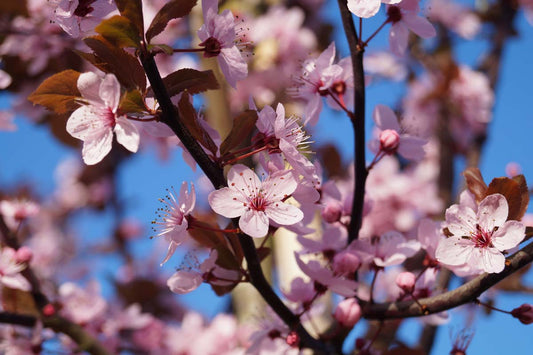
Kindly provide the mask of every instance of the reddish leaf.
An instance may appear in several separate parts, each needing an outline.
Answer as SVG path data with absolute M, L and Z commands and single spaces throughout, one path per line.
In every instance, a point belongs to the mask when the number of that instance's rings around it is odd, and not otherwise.
M 144 100 L 140 91 L 138 90 L 133 90 L 128 92 L 123 96 L 119 105 L 119 110 L 122 114 L 131 113 L 138 113 L 147 111 Z
M 79 106 L 75 99 L 82 98 L 77 86 L 77 83 L 80 73 L 73 70 L 65 70 L 46 79 L 27 99 L 33 103 L 41 105 L 57 113 L 66 113 L 74 110 Z
M 201 144 L 214 154 L 216 153 L 217 149 L 216 145 L 208 134 L 199 123 L 197 113 L 190 101 L 190 97 L 188 93 L 184 93 L 181 98 L 178 104 L 178 110 L 180 114 L 180 118 L 187 128 L 193 137 Z
M 26 1 L 0 1 L 0 14 L 4 15 L 19 16 L 28 17 L 28 10 L 26 5 Z
M 119 47 L 130 47 L 139 48 L 140 46 L 141 38 L 132 22 L 128 18 L 117 15 L 102 21 L 94 30 L 111 43 Z
M 508 220 L 520 220 L 523 215 L 522 208 L 522 197 L 521 188 L 518 182 L 512 179 L 505 177 L 499 177 L 501 178 L 496 178 L 491 181 L 486 192 L 487 196 L 492 194 L 499 193 L 505 196 L 509 206 Z
M 147 42 L 150 42 L 152 38 L 163 31 L 166 27 L 169 21 L 173 19 L 180 18 L 190 13 L 192 9 L 196 4 L 198 0 L 172 0 L 163 6 L 155 16 L 150 25 L 146 33 Z
M 218 296 L 222 296 L 230 292 L 236 287 L 237 283 L 226 286 L 222 286 L 210 284 L 213 290 Z
M 143 92 L 146 88 L 146 79 L 144 71 L 141 65 L 137 59 L 122 49 L 115 46 L 100 36 L 92 36 L 94 37 L 85 38 L 84 42 L 93 50 L 94 54 L 78 53 L 84 58 L 101 70 L 107 73 L 113 73 L 121 84 L 128 90 L 139 89 Z
M 480 171 L 478 168 L 467 168 L 463 173 L 464 177 L 465 177 L 467 189 L 474 195 L 477 202 L 480 202 L 486 196 L 487 186 L 484 181 Z
M 210 90 L 218 89 L 219 85 L 212 71 L 211 70 L 203 71 L 199 71 L 192 69 L 181 69 L 166 76 L 163 80 L 167 89 L 167 91 L 170 96 L 174 96 L 186 90 L 187 90 L 189 94 L 194 94 Z
M 119 10 L 120 14 L 131 21 L 131 22 L 137 30 L 137 32 L 142 39 L 144 35 L 144 24 L 142 8 L 142 0 L 115 0 L 116 5 Z
M 520 188 L 521 200 L 521 204 L 520 208 L 519 213 L 520 218 L 522 218 L 525 214 L 527 210 L 529 202 L 529 191 L 526 180 L 524 176 L 525 175 L 519 174 L 521 175 L 514 176 L 512 179 L 517 182 Z
M 244 259 L 244 255 L 240 242 L 238 234 L 234 233 L 225 233 L 225 235 L 228 241 L 233 253 L 235 256 L 238 263 L 241 264 L 243 259 Z M 231 229 L 233 228 L 233 224 L 231 222 L 227 225 L 226 229 Z
M 3 311 L 22 314 L 27 315 L 32 315 L 40 318 L 40 313 L 37 308 L 35 303 L 33 297 L 30 292 L 9 288 L 5 286 L 1 288 L 2 298 L 2 305 Z
M 227 137 L 221 145 L 220 150 L 222 156 L 226 154 L 243 142 L 251 133 L 255 127 L 255 124 L 257 120 L 257 112 L 254 110 L 246 110 L 234 119 L 233 124 L 231 131 Z
M 268 257 L 271 253 L 271 249 L 267 247 L 259 247 L 261 248 L 257 248 L 257 252 L 260 263 L 261 262 Z
M 204 247 L 217 250 L 218 256 L 216 264 L 226 269 L 233 270 L 239 270 L 241 265 L 241 264 L 230 249 L 226 240 L 221 233 L 198 228 L 189 229 L 189 233 L 194 240 Z M 195 224 L 202 224 L 202 222 L 196 221 Z M 205 224 L 207 227 L 212 228 L 212 226 Z
M 319 148 L 319 154 L 321 155 L 321 159 L 322 165 L 329 178 L 336 177 L 342 177 L 346 175 L 346 170 L 343 166 L 341 156 L 337 148 L 332 144 L 327 144 Z

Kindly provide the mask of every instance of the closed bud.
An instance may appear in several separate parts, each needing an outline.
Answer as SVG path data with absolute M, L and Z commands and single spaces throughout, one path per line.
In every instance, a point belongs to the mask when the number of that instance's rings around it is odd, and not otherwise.
M 333 223 L 339 221 L 342 215 L 342 207 L 338 202 L 334 201 L 328 203 L 322 212 L 322 216 L 325 222 L 329 223 Z
M 399 145 L 400 141 L 400 137 L 397 131 L 389 129 L 388 129 L 381 132 L 379 137 L 380 143 L 380 149 L 385 152 L 389 154 L 394 153 L 397 149 Z
M 17 263 L 29 263 L 33 257 L 33 253 L 30 248 L 26 247 L 27 246 L 22 246 L 17 250 L 15 255 L 15 259 Z
M 287 335 L 286 340 L 286 342 L 289 346 L 294 347 L 298 347 L 300 342 L 300 338 L 298 334 L 294 331 L 292 331 Z
M 359 258 L 354 252 L 350 251 L 343 251 L 337 254 L 336 254 L 333 260 L 333 268 L 335 273 L 342 275 L 354 273 L 359 267 L 361 263 Z
M 522 304 L 520 307 L 516 308 L 511 311 L 512 316 L 518 319 L 521 323 L 525 324 L 529 324 L 533 323 L 533 305 L 529 304 Z
M 358 321 L 361 317 L 361 309 L 356 299 L 354 298 L 349 298 L 340 302 L 335 310 L 334 316 L 337 321 L 344 327 L 352 328 Z
M 410 272 L 403 272 L 399 274 L 398 274 L 396 278 L 396 282 L 397 286 L 407 293 L 411 294 L 414 290 L 416 281 L 416 278 L 414 274 Z

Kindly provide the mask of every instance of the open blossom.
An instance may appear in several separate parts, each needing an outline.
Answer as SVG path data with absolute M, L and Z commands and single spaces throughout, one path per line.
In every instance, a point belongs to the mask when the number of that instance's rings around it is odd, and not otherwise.
M 400 233 L 395 231 L 389 231 L 378 237 L 367 238 L 354 240 L 350 246 L 359 256 L 363 264 L 372 264 L 378 267 L 384 267 L 401 264 L 409 257 L 413 256 L 420 248 L 420 242 L 413 240 L 406 240 L 404 236 Z
M 158 217 L 161 220 L 156 220 L 151 223 L 154 225 L 154 230 L 159 229 L 157 236 L 164 236 L 169 245 L 167 254 L 162 264 L 166 263 L 174 253 L 177 247 L 187 238 L 188 234 L 187 230 L 189 226 L 188 221 L 186 217 L 193 211 L 196 201 L 196 196 L 194 186 L 191 182 L 191 190 L 189 192 L 187 183 L 183 181 L 177 201 L 175 195 L 175 191 L 169 191 L 165 199 L 159 199 L 166 206 L 158 209 Z
M 481 30 L 481 21 L 477 14 L 473 11 L 453 1 L 447 0 L 432 0 L 428 7 L 428 16 L 433 21 L 439 21 L 449 29 L 465 39 L 472 39 Z
M 390 4 L 397 4 L 403 0 L 348 0 L 347 2 L 348 8 L 352 13 L 359 17 L 364 18 L 368 18 L 373 16 L 377 14 L 381 6 L 381 3 Z
M 197 33 L 199 38 L 203 42 L 199 45 L 205 47 L 204 57 L 212 57 L 216 56 L 221 70 L 229 84 L 235 88 L 236 82 L 245 78 L 248 74 L 248 70 L 247 65 L 236 43 L 235 19 L 230 10 L 224 10 L 219 16 L 218 11 L 218 0 L 202 0 L 202 4 L 204 23 Z
M 60 0 L 54 12 L 54 22 L 58 24 L 66 33 L 75 38 L 82 36 L 91 32 L 100 23 L 102 19 L 116 8 L 112 0 Z
M 280 225 L 292 225 L 303 219 L 303 212 L 295 206 L 282 202 L 293 193 L 297 186 L 297 182 L 292 171 L 282 170 L 272 173 L 265 181 L 261 182 L 255 172 L 243 165 L 237 164 L 230 169 L 227 176 L 229 186 L 210 193 L 208 198 L 211 208 L 217 213 L 228 218 L 240 217 L 239 226 L 244 233 L 256 238 L 264 237 L 268 233 L 269 219 Z
M 31 285 L 26 279 L 20 272 L 24 270 L 27 266 L 27 263 L 19 261 L 17 257 L 17 253 L 14 249 L 7 247 L 3 247 L 0 252 L 0 284 L 6 287 L 28 291 L 31 289 Z
M 506 198 L 500 194 L 493 194 L 486 197 L 480 202 L 477 213 L 469 207 L 463 204 L 453 205 L 446 210 L 446 226 L 453 235 L 440 241 L 436 251 L 436 257 L 439 262 L 451 265 L 465 265 L 470 266 L 474 269 L 491 273 L 499 273 L 505 268 L 505 257 L 502 252 L 516 247 L 525 237 L 525 226 L 519 221 L 507 221 L 509 208 Z
M 6 224 L 10 229 L 15 230 L 18 228 L 21 222 L 28 218 L 37 215 L 41 209 L 37 203 L 28 200 L 20 199 L 15 199 L 13 200 L 4 200 L 0 201 L 0 213 L 3 217 Z
M 387 154 L 391 154 L 397 152 L 406 159 L 419 160 L 423 158 L 425 154 L 423 147 L 427 142 L 426 140 L 403 133 L 402 129 L 394 112 L 388 106 L 382 105 L 376 105 L 373 114 L 373 118 L 379 133 L 379 140 L 374 140 L 370 142 L 370 147 L 375 151 L 381 151 Z
M 409 31 L 411 31 L 423 38 L 430 38 L 436 36 L 436 31 L 432 24 L 425 18 L 417 15 L 420 10 L 419 4 L 419 0 L 403 0 L 396 5 L 387 5 L 387 11 L 388 21 L 392 23 L 389 35 L 389 43 L 391 51 L 397 55 L 402 56 L 407 48 Z
M 62 306 L 60 314 L 78 324 L 84 324 L 99 320 L 104 317 L 107 309 L 107 302 L 100 296 L 100 285 L 95 281 L 91 281 L 85 289 L 82 288 L 72 282 L 68 282 L 61 285 L 59 289 L 59 293 L 60 301 Z
M 90 72 L 80 74 L 77 85 L 85 103 L 73 112 L 67 122 L 67 131 L 74 137 L 84 142 L 82 153 L 84 162 L 88 165 L 92 165 L 101 161 L 111 150 L 113 137 L 115 131 L 119 143 L 132 152 L 136 152 L 139 145 L 139 134 L 135 125 L 122 116 L 118 115 L 117 111 L 121 96 L 120 85 L 114 74 L 106 74 L 103 79 L 94 73 Z

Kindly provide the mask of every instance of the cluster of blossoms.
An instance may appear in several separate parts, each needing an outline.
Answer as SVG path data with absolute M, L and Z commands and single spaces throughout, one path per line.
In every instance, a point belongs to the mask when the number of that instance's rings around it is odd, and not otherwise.
M 347 0 L 346 6 L 360 21 L 359 36 L 366 20 L 378 14 L 384 2 L 385 22 L 366 39 L 356 38 L 361 54 L 378 32 L 390 24 L 389 50 L 364 57 L 365 73 L 355 73 L 351 57 L 336 60 L 336 44 L 318 39 L 302 8 L 273 7 L 254 16 L 250 9 L 221 9 L 217 0 L 201 0 L 203 23 L 193 30 L 198 38 L 192 48 L 174 48 L 190 35 L 186 18 L 196 1 L 115 2 L 108 0 L 60 0 L 27 8 L 33 18 L 16 17 L 12 33 L 0 42 L 0 55 L 21 57 L 29 77 L 46 73 L 54 59 L 66 50 L 65 38 L 76 43 L 78 54 L 97 68 L 88 69 L 85 63 L 46 80 L 29 99 L 50 109 L 65 121 L 65 132 L 82 143 L 81 155 L 86 167 L 66 162 L 58 172 L 60 184 L 51 201 L 41 204 L 0 195 L 0 232 L 9 242 L 0 241 L 0 284 L 8 291 L 0 295 L 10 313 L 11 289 L 43 295 L 48 303 L 39 310 L 40 317 L 61 317 L 79 326 L 113 352 L 212 354 L 298 353 L 309 344 L 305 337 L 317 318 L 327 318 L 339 334 L 355 326 L 377 302 L 410 302 L 420 306 L 420 315 L 431 313 L 420 301 L 444 291 L 436 276 L 445 267 L 460 277 L 502 273 L 507 259 L 526 238 L 527 185 L 522 175 L 494 180 L 490 186 L 469 180 L 459 202 L 446 209 L 444 222 L 436 219 L 445 207 L 440 178 L 444 148 L 464 154 L 474 138 L 484 134 L 491 119 L 494 96 L 487 75 L 456 63 L 420 74 L 407 55 L 410 31 L 422 38 L 436 37 L 436 21 L 467 40 L 477 36 L 481 17 L 457 4 L 440 0 L 430 1 L 425 19 L 418 0 Z M 138 224 L 124 219 L 114 175 L 116 168 L 132 154 L 140 151 L 153 142 L 165 153 L 178 146 L 191 169 L 201 166 L 212 183 L 182 183 L 178 192 L 169 188 L 152 224 L 156 239 L 165 241 L 166 255 L 137 263 L 128 245 L 143 232 Z M 336 152 L 316 153 L 310 139 L 326 104 L 357 124 L 354 95 L 364 95 L 364 88 L 354 84 L 354 76 L 372 83 L 377 79 L 403 81 L 408 75 L 411 81 L 400 111 L 379 103 L 373 109 L 374 133 L 367 145 L 375 155 L 370 162 L 359 161 L 345 169 Z M 125 261 L 112 285 L 123 302 L 114 304 L 104 298 L 100 284 L 92 279 L 85 288 L 69 281 L 35 290 L 35 280 L 49 278 L 60 272 L 64 280 L 88 275 L 87 267 L 64 267 L 74 253 L 68 218 L 85 207 L 104 211 L 109 204 L 118 218 L 108 245 L 83 244 L 81 249 L 104 253 L 115 250 Z M 232 315 L 218 315 L 207 325 L 197 313 L 184 311 L 173 294 L 184 295 L 207 283 L 219 296 L 246 282 L 252 283 L 270 303 L 255 326 L 240 326 Z M 196 94 L 226 85 L 223 96 L 231 97 L 221 116 L 236 116 L 228 136 L 208 112 L 197 112 Z M 280 266 L 283 251 L 295 270 L 278 270 L 289 282 L 277 292 L 262 280 L 260 262 L 272 253 Z M 0 349 L 28 353 L 43 342 L 39 320 L 32 336 L 8 330 L 0 345 Z M 20 33 L 34 29 L 34 19 L 47 19 L 46 39 L 39 43 Z M 196 52 L 221 71 L 224 82 L 212 70 L 200 71 L 187 55 Z M 184 254 L 184 260 L 169 277 L 148 271 L 151 266 L 168 264 Z M 532 323 L 532 305 L 526 303 L 509 313 L 524 324 Z M 0 73 L 0 89 L 17 84 L 8 64 Z M 438 325 L 448 321 L 449 313 L 441 312 L 420 318 L 423 323 Z M 362 353 L 374 353 L 373 340 L 357 339 L 356 348 Z M 446 147 L 438 136 L 445 126 L 454 141 Z M 10 116 L 0 116 L 0 130 L 13 130 Z M 56 338 L 72 352 L 79 346 L 67 337 Z M 31 45 L 43 50 L 40 56 L 24 52 Z M 22 240 L 22 247 L 9 247 L 12 235 Z M 319 329 L 314 329 L 317 343 L 329 337 Z M 332 307 L 326 300 L 333 293 L 339 297 Z M 255 56 L 246 55 L 253 45 Z M 319 5 L 305 1 L 311 9 Z M 196 250 L 182 253 L 187 246 Z

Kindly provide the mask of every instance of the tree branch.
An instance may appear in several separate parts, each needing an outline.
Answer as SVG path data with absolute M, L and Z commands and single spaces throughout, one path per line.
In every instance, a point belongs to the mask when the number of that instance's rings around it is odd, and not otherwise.
M 365 139 L 365 86 L 363 66 L 363 59 L 364 49 L 357 39 L 357 34 L 351 13 L 348 9 L 346 0 L 338 0 L 344 30 L 350 50 L 352 63 L 354 86 L 354 115 L 352 121 L 354 136 L 354 194 L 348 240 L 349 243 L 357 238 L 362 224 L 363 211 L 366 179 L 368 174 L 366 167 L 365 152 L 366 152 Z
M 533 243 L 530 243 L 506 260 L 506 266 L 501 273 L 483 274 L 453 290 L 430 298 L 418 299 L 419 303 L 427 309 L 425 313 L 418 304 L 413 301 L 391 302 L 376 304 L 371 304 L 368 302 L 362 302 L 363 312 L 363 317 L 370 319 L 378 319 L 380 320 L 423 316 L 440 312 L 454 308 L 464 304 L 472 302 L 476 299 L 484 292 L 508 276 L 512 274 L 533 261 Z
M 151 85 L 153 91 L 162 111 L 162 121 L 170 127 L 182 142 L 212 183 L 218 189 L 227 186 L 227 182 L 224 177 L 222 169 L 210 159 L 182 122 L 171 101 L 152 55 L 144 52 L 141 56 L 141 61 Z M 241 233 L 239 239 L 249 270 L 251 283 L 275 312 L 289 327 L 297 332 L 303 346 L 323 352 L 328 352 L 328 347 L 322 342 L 313 338 L 301 324 L 299 319 L 282 301 L 274 291 L 266 279 L 262 270 L 255 246 L 251 237 Z M 233 219 L 234 226 L 238 228 L 238 219 Z

